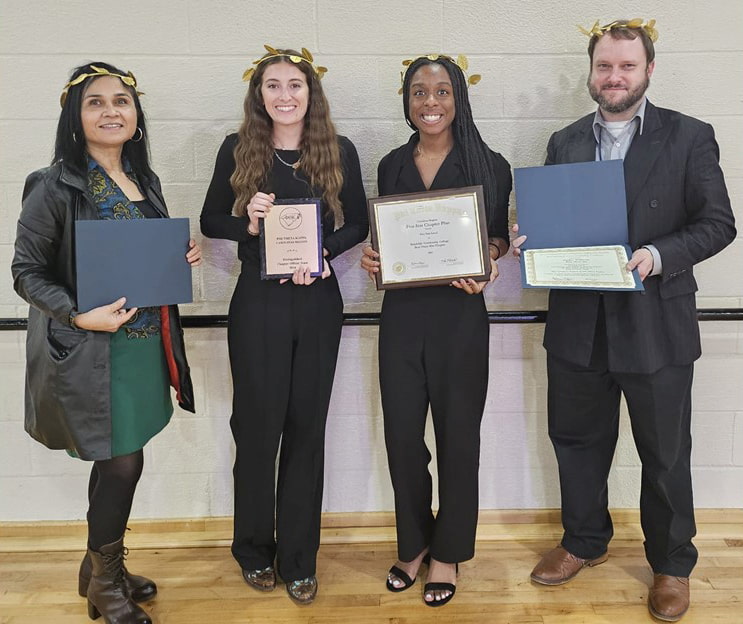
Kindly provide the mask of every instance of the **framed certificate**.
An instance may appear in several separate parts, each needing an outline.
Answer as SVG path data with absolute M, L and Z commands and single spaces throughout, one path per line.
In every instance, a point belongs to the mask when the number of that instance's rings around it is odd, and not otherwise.
M 301 266 L 309 266 L 313 277 L 321 276 L 323 269 L 322 226 L 321 215 L 321 200 L 317 198 L 303 198 L 301 199 L 278 199 L 274 201 L 274 206 L 260 223 L 261 278 L 265 280 L 271 279 L 290 278 L 296 269 Z
M 375 276 L 378 290 L 422 286 L 444 285 L 458 279 L 471 278 L 477 281 L 486 281 L 490 275 L 490 261 L 488 249 L 488 239 L 482 186 L 388 196 L 368 199 L 372 246 L 380 255 L 380 270 Z

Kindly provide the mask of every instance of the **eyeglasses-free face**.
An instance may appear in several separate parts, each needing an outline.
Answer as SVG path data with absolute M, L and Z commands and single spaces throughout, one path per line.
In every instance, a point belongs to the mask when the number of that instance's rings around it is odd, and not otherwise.
M 592 65 L 588 81 L 589 94 L 599 105 L 605 118 L 622 120 L 625 113 L 632 114 L 634 106 L 641 100 L 649 86 L 649 80 L 654 68 L 654 61 L 648 65 L 645 50 L 640 37 L 633 39 L 615 39 L 609 34 L 605 34 L 599 40 L 594 48 Z
M 292 126 L 304 123 L 304 118 L 307 112 L 309 103 L 309 88 L 305 75 L 293 63 L 283 62 L 270 64 L 264 72 L 261 87 L 261 96 L 267 113 L 275 124 L 287 126 Z
M 451 132 L 451 125 L 455 117 L 456 111 L 451 81 L 446 68 L 438 64 L 425 64 L 416 71 L 411 80 L 409 94 L 409 111 L 410 119 L 421 134 L 436 135 L 442 133 Z
M 81 120 L 87 148 L 92 149 L 105 149 L 115 147 L 120 147 L 135 135 L 137 127 L 137 112 L 133 98 L 129 90 L 118 77 L 104 76 L 91 81 L 87 86 L 82 96 L 81 113 Z

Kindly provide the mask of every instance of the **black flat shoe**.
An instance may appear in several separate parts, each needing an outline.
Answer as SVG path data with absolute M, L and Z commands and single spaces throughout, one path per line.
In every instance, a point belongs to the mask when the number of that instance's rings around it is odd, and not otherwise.
M 386 588 L 391 592 L 401 592 L 406 590 L 414 584 L 416 579 L 411 577 L 405 572 L 394 564 L 389 570 L 388 575 L 393 575 L 403 581 L 404 585 L 400 587 L 396 587 L 392 582 L 388 576 L 386 583 Z M 422 560 L 422 564 L 428 564 L 430 561 L 430 554 L 427 553 Z
M 456 591 L 456 585 L 445 582 L 429 582 L 424 585 L 423 601 L 426 606 L 433 607 L 439 607 L 445 605 L 453 598 Z M 428 601 L 424 598 L 427 593 L 436 591 L 439 590 L 449 591 L 451 594 L 440 600 L 436 600 Z M 458 573 L 458 562 L 455 568 L 457 575 Z

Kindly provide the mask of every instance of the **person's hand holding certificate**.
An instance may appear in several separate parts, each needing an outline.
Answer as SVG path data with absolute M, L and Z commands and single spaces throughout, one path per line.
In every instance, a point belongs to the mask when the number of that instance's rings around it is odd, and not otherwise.
M 78 312 L 83 313 L 126 297 L 127 308 L 188 303 L 192 301 L 192 286 L 191 263 L 200 263 L 200 249 L 195 260 L 189 249 L 189 222 L 187 218 L 154 219 L 80 220 L 75 222 L 75 250 Z
M 323 258 L 321 212 L 321 200 L 316 198 L 294 199 L 274 200 L 271 208 L 260 221 L 261 267 L 261 279 L 287 279 L 292 277 L 297 269 L 307 267 L 310 277 L 322 276 L 323 270 Z
M 480 282 L 488 280 L 491 271 L 486 224 L 481 186 L 370 198 L 368 202 L 370 219 L 372 246 L 379 254 L 379 271 L 374 274 L 378 290 L 417 286 L 444 285 L 462 279 L 472 279 Z
M 586 162 L 516 169 L 515 175 L 519 230 L 528 236 L 514 240 L 514 249 L 519 250 L 522 260 L 522 283 L 525 288 L 556 288 L 606 290 L 644 290 L 638 270 L 628 271 L 628 265 L 632 252 L 628 244 L 628 232 L 625 191 L 622 160 Z
M 557 287 L 599 289 L 635 289 L 635 278 L 626 268 L 628 261 L 627 253 L 624 245 L 608 245 L 588 247 L 527 249 L 523 251 L 524 264 L 527 284 L 531 287 L 553 288 Z

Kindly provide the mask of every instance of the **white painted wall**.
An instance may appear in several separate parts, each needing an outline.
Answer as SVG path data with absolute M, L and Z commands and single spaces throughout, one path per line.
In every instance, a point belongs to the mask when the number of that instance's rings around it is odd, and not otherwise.
M 308 47 L 329 70 L 324 82 L 338 128 L 357 145 L 369 191 L 374 191 L 377 160 L 407 137 L 398 90 L 401 59 L 434 51 L 468 54 L 472 70 L 484 78 L 470 93 L 482 136 L 515 167 L 541 164 L 550 133 L 594 108 L 586 92 L 587 40 L 575 27 L 622 17 L 655 17 L 658 21 L 657 66 L 650 93 L 653 102 L 709 120 L 717 130 L 724 168 L 739 222 L 743 221 L 743 4 L 738 0 L 710 0 L 703 9 L 693 0 L 629 2 L 607 1 L 440 0 L 425 2 L 382 0 L 263 0 L 163 1 L 3 0 L 0 7 L 0 261 L 6 275 L 0 282 L 0 317 L 26 317 L 26 307 L 11 289 L 9 266 L 24 177 L 50 160 L 60 91 L 73 65 L 102 59 L 132 70 L 139 79 L 149 120 L 154 166 L 161 177 L 172 215 L 190 217 L 198 239 L 198 217 L 218 145 L 239 124 L 244 88 L 240 75 L 261 52 L 263 45 Z M 538 508 L 559 506 L 555 460 L 546 434 L 544 357 L 541 325 L 494 325 L 491 329 L 491 384 L 482 430 L 481 508 Z M 132 515 L 137 518 L 230 515 L 232 449 L 228 424 L 231 390 L 224 329 L 186 331 L 199 408 L 196 416 L 178 411 L 171 425 L 147 447 L 145 472 Z M 344 332 L 328 427 L 325 511 L 389 510 L 393 506 L 383 446 L 381 411 L 377 387 L 376 328 L 347 327 Z M 0 331 L 0 520 L 83 519 L 88 465 L 42 447 L 22 432 L 24 333 Z M 705 355 L 697 365 L 694 400 L 694 473 L 698 507 L 739 507 L 743 501 L 743 334 L 740 322 L 715 322 L 702 324 Z M 225 313 L 238 269 L 232 243 L 204 240 L 206 263 L 195 274 L 195 304 L 183 307 L 183 313 Z M 743 245 L 740 240 L 698 269 L 700 307 L 743 306 Z M 640 473 L 626 417 L 611 479 L 611 504 L 616 507 L 637 506 Z M 502 276 L 487 293 L 489 307 L 504 310 L 545 308 L 545 293 L 519 290 L 516 262 L 510 257 L 500 262 Z M 348 310 L 378 311 L 380 299 L 357 267 L 358 251 L 351 251 L 336 262 Z

